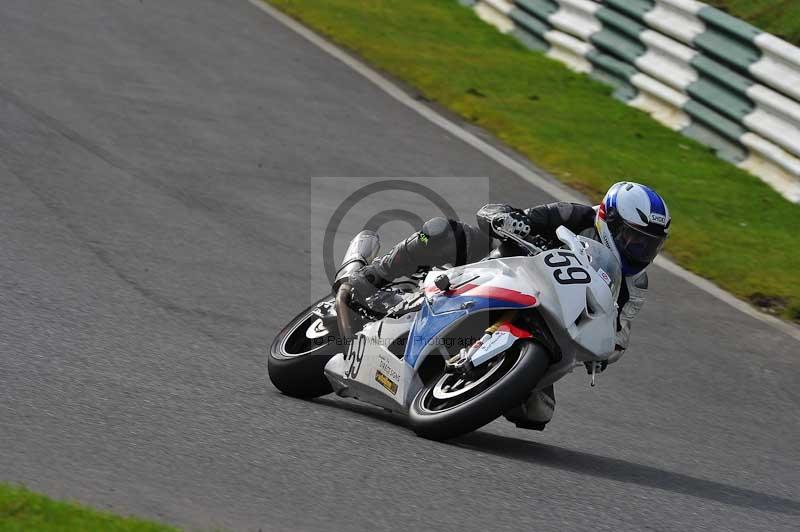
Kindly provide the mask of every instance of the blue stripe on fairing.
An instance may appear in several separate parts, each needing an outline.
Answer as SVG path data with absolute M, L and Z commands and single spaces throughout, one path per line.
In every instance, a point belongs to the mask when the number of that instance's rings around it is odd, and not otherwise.
M 646 186 L 642 186 L 646 192 L 649 198 L 652 212 L 658 214 L 666 216 L 666 209 L 663 201 L 659 195 L 653 190 Z
M 418 314 L 410 332 L 404 355 L 404 360 L 409 366 L 414 367 L 420 355 L 431 341 L 445 329 L 466 315 L 489 309 L 507 309 L 524 308 L 526 305 L 505 300 L 487 297 L 473 297 L 468 295 L 451 297 L 453 296 L 437 295 L 433 297 L 433 309 L 426 300 Z M 471 302 L 467 310 L 461 308 L 461 304 L 467 301 Z
M 433 314 L 426 300 L 417 315 L 409 335 L 408 340 L 404 354 L 404 362 L 413 368 L 422 352 L 429 343 L 444 329 L 467 314 L 467 310 L 454 311 L 441 314 Z

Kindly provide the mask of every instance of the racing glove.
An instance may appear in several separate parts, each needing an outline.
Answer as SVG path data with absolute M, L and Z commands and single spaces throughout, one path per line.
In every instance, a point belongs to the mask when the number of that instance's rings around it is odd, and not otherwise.
M 530 221 L 523 211 L 518 210 L 498 214 L 492 218 L 491 225 L 496 237 L 504 241 L 504 236 L 497 231 L 502 231 L 512 233 L 522 238 L 526 238 L 531 232 L 531 226 Z

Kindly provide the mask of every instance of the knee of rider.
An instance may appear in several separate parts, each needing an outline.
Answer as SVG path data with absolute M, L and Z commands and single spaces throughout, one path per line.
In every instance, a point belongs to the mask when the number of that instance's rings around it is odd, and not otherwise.
M 452 229 L 450 223 L 450 221 L 442 217 L 435 217 L 425 222 L 422 227 L 421 233 L 428 242 L 431 243 L 438 244 L 447 239 L 452 239 Z
M 453 261 L 456 253 L 456 237 L 450 220 L 442 217 L 437 217 L 431 219 L 424 223 L 420 232 L 419 242 L 424 245 L 418 247 L 419 258 L 424 262 L 434 265 Z
M 457 246 L 462 245 L 466 248 L 461 250 L 467 262 L 473 262 L 483 259 L 491 250 L 491 238 L 478 228 L 462 222 L 450 220 L 442 217 L 437 217 L 429 220 L 424 224 L 421 231 L 427 243 L 431 243 L 438 254 L 450 262 L 456 258 L 449 256 L 458 252 Z M 455 233 L 460 230 L 463 234 L 463 241 L 459 241 Z

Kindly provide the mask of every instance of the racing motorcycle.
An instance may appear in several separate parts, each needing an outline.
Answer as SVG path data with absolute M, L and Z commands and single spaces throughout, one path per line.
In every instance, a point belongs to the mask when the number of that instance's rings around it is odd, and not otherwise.
M 336 277 L 333 295 L 326 296 L 298 315 L 274 338 L 268 358 L 268 374 L 273 384 L 286 395 L 309 399 L 333 392 L 407 415 L 412 429 L 420 436 L 438 440 L 449 439 L 477 429 L 524 402 L 534 390 L 544 389 L 583 363 L 590 369 L 594 386 L 595 373 L 613 352 L 617 311 L 616 301 L 623 277 L 618 260 L 603 244 L 575 234 L 562 225 L 556 232 L 558 243 L 529 242 L 509 232 L 502 235 L 515 251 L 512 255 L 497 249 L 480 262 L 447 269 L 431 269 L 391 283 L 360 303 L 354 299 L 347 275 L 373 260 L 380 246 L 377 234 L 363 230 L 351 242 Z

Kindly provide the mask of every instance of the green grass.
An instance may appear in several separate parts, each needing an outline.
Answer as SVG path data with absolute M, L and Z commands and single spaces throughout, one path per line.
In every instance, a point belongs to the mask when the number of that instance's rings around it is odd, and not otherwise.
M 708 3 L 726 11 L 734 16 L 743 19 L 765 31 L 779 36 L 796 45 L 800 45 L 800 1 L 796 0 L 704 0 Z
M 797 266 L 798 230 L 800 226 L 800 207 L 787 201 L 756 178 L 716 158 L 707 148 L 661 126 L 646 115 L 611 98 L 609 88 L 519 45 L 514 38 L 500 34 L 454 0 L 271 0 L 272 4 L 357 53 L 376 66 L 417 87 L 425 97 L 452 110 L 473 123 L 486 129 L 563 181 L 598 200 L 610 185 L 624 178 L 650 184 L 667 198 L 674 220 L 667 252 L 685 267 L 713 281 L 742 298 L 769 302 L 773 311 L 800 320 L 800 270 Z
M 56 532 L 91 531 L 114 532 L 177 532 L 175 528 L 130 517 L 121 517 L 87 508 L 73 503 L 56 501 L 44 496 L 31 492 L 24 488 L 0 484 L 0 532 Z

